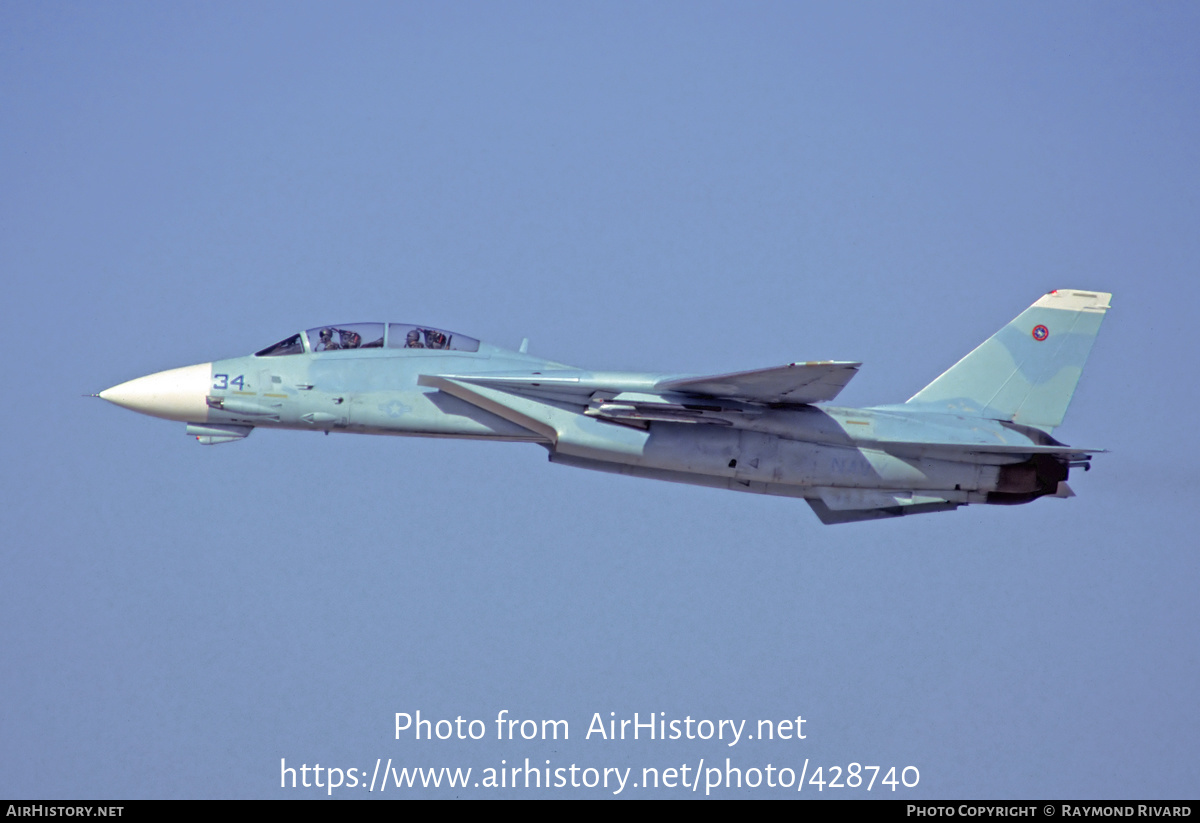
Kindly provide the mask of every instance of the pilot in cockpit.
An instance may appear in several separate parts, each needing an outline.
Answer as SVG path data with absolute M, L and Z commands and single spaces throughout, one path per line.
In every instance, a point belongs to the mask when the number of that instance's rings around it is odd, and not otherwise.
M 339 344 L 333 341 L 333 330 L 330 328 L 322 328 L 319 333 L 319 342 L 316 351 L 328 351 L 337 350 L 341 348 Z
M 410 329 L 406 335 L 406 339 L 405 348 L 425 348 L 425 346 L 421 343 L 419 330 L 415 329 Z

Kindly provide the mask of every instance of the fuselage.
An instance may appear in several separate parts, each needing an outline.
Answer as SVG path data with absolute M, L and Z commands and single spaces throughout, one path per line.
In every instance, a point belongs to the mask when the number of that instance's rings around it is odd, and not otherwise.
M 235 442 L 258 428 L 535 442 L 548 448 L 553 463 L 741 491 L 824 500 L 836 508 L 904 506 L 951 507 L 972 502 L 1020 502 L 1053 492 L 1066 475 L 1064 462 L 1022 450 L 1056 443 L 1041 431 L 978 417 L 913 410 L 900 406 L 859 409 L 828 406 L 751 403 L 729 398 L 702 398 L 655 388 L 687 375 L 582 370 L 448 332 L 405 324 L 362 323 L 312 328 L 256 353 L 162 372 L 112 387 L 99 396 L 136 411 L 186 423 L 188 432 L 204 444 Z

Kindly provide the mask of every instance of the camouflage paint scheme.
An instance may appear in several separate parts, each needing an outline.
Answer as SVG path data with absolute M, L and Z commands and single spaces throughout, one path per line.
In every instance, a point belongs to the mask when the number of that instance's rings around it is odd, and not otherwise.
M 1061 289 L 1049 293 L 906 402 L 860 409 L 821 405 L 833 400 L 862 364 L 823 360 L 723 375 L 696 376 L 583 370 L 488 344 L 448 331 L 406 324 L 360 323 L 315 327 L 252 355 L 161 372 L 108 388 L 98 396 L 135 411 L 187 423 L 187 432 L 204 445 L 239 441 L 259 427 L 352 433 L 506 440 L 536 443 L 548 449 L 551 463 L 746 492 L 804 498 L 824 523 L 840 523 L 954 509 L 970 503 L 1014 504 L 1046 496 L 1071 497 L 1066 481 L 1071 468 L 1086 467 L 1096 450 L 1068 448 L 1049 435 L 1064 416 L 1109 303 L 1108 293 Z

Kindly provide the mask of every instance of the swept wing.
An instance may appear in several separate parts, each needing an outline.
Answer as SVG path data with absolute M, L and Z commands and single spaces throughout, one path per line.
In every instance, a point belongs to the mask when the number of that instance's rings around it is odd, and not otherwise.
M 862 362 L 838 361 L 812 361 L 792 363 L 785 366 L 718 375 L 662 380 L 654 386 L 657 391 L 675 392 L 735 400 L 752 403 L 779 404 L 808 404 L 830 401 L 836 397 L 857 372 Z

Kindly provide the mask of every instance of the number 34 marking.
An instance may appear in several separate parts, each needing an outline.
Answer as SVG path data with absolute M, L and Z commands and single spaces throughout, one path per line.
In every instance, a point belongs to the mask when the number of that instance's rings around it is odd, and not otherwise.
M 232 387 L 236 387 L 241 391 L 244 387 L 244 375 L 238 375 L 231 380 L 227 374 L 213 374 L 214 383 L 212 389 L 223 390 Z

